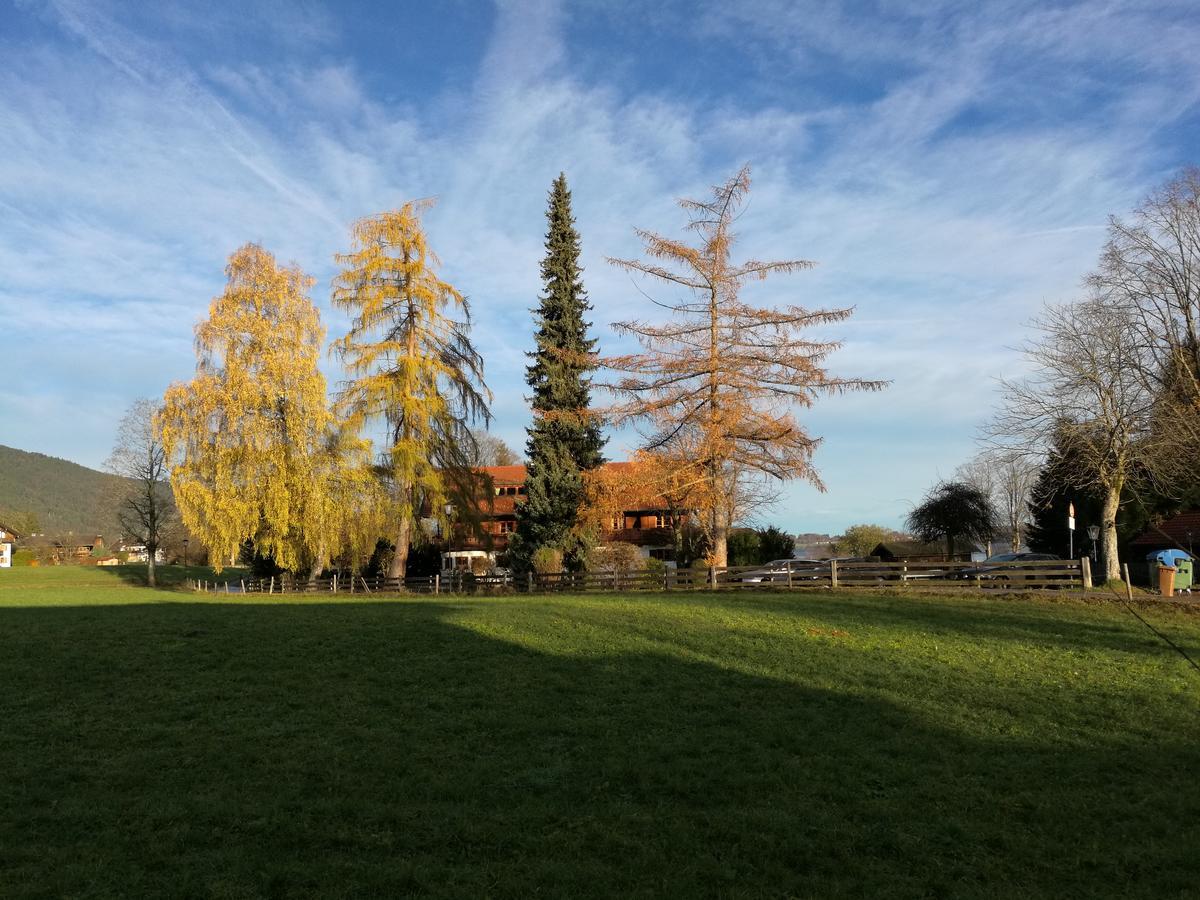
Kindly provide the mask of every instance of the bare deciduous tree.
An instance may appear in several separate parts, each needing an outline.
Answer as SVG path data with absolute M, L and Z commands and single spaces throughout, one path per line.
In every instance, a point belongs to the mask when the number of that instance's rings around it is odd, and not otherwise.
M 973 485 L 986 494 L 1000 515 L 1009 534 L 1011 550 L 1015 552 L 1023 546 L 1029 514 L 1030 495 L 1038 473 L 1037 461 L 1027 453 L 993 449 L 987 449 L 957 469 L 955 475 L 956 479 Z
M 1173 428 L 1187 430 L 1194 444 L 1200 444 L 1200 169 L 1189 168 L 1147 198 L 1127 220 L 1111 218 L 1108 239 L 1097 270 L 1088 281 L 1097 296 L 1110 304 L 1136 311 L 1131 323 L 1146 352 L 1140 360 L 1165 412 L 1174 419 Z
M 497 436 L 485 431 L 472 429 L 475 446 L 464 448 L 472 466 L 477 467 L 505 466 L 521 464 L 521 457 L 505 441 Z
M 1155 429 L 1156 393 L 1144 376 L 1148 366 L 1147 349 L 1134 332 L 1134 311 L 1097 295 L 1087 301 L 1051 307 L 1034 323 L 1041 335 L 1027 344 L 1024 352 L 1035 369 L 1025 380 L 1003 382 L 1004 404 L 989 432 L 997 447 L 1021 454 L 1042 456 L 1055 437 L 1079 462 L 1078 469 L 1070 474 L 1077 486 L 1097 489 L 1103 497 L 1102 538 L 1105 578 L 1120 578 L 1116 523 L 1123 492 L 1137 473 L 1153 479 L 1167 478 L 1178 464 L 1180 445 L 1172 432 Z
M 148 561 L 148 585 L 156 587 L 156 559 L 163 532 L 175 513 L 170 485 L 167 480 L 166 455 L 155 423 L 158 407 L 150 399 L 141 398 L 133 403 L 120 423 L 114 448 L 106 463 L 108 471 L 128 480 L 128 489 L 120 500 L 119 520 L 126 537 L 145 545 Z

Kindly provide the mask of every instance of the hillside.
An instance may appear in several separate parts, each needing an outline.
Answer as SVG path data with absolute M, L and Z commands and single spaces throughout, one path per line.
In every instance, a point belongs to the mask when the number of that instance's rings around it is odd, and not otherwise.
M 41 532 L 51 535 L 73 532 L 80 535 L 102 534 L 110 541 L 120 539 L 116 510 L 120 480 L 116 477 L 65 460 L 0 445 L 0 519 L 19 529 L 22 515 L 31 513 L 37 517 Z

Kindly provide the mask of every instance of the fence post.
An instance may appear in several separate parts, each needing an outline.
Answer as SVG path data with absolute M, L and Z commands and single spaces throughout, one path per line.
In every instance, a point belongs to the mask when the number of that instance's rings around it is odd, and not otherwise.
M 534 574 L 532 570 L 527 573 L 527 593 L 533 593 L 534 589 Z
M 434 594 L 436 595 L 440 594 L 440 573 L 435 573 L 434 580 Z
M 1132 589 L 1129 571 L 1128 563 L 1124 563 L 1124 567 L 1125 581 L 1128 601 L 1132 602 L 1133 598 L 1132 593 Z
M 245 581 L 243 578 L 241 581 L 241 593 L 244 594 L 246 593 L 246 586 Z
M 787 580 L 787 587 L 790 591 L 793 587 L 792 568 L 790 562 L 785 563 L 786 568 Z
M 830 571 L 831 577 L 831 589 L 836 589 L 838 586 L 838 580 L 837 561 L 831 558 L 830 563 L 831 567 Z
M 716 566 L 709 566 L 709 590 L 716 590 Z
M 1081 560 L 1081 567 L 1083 590 L 1091 590 L 1093 587 L 1092 576 L 1089 557 L 1083 556 Z
M 273 574 L 270 578 L 270 582 L 269 593 L 272 594 L 274 593 L 274 588 L 275 578 Z

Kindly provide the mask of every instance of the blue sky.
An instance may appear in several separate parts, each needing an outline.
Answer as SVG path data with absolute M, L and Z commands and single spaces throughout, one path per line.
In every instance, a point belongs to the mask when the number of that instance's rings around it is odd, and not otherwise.
M 994 404 L 996 377 L 1020 375 L 1023 324 L 1045 303 L 1075 296 L 1103 241 L 1106 216 L 1124 211 L 1183 165 L 1200 162 L 1200 20 L 1192 3 L 697 2 L 206 3 L 0 2 L 0 443 L 98 466 L 109 453 L 118 417 L 137 396 L 155 396 L 193 371 L 192 328 L 222 284 L 225 258 L 252 239 L 318 277 L 313 294 L 332 336 L 345 326 L 327 300 L 334 261 L 355 218 L 422 196 L 440 199 L 426 224 L 447 278 L 470 296 L 495 404 L 496 432 L 518 448 L 528 419 L 522 376 L 538 289 L 546 190 L 561 169 L 570 179 L 601 351 L 621 351 L 608 323 L 649 314 L 636 286 L 603 258 L 639 254 L 633 226 L 677 232 L 682 220 L 674 198 L 699 195 L 750 161 L 755 185 L 741 224 L 741 245 L 756 257 L 816 259 L 818 269 L 754 286 L 748 297 L 763 304 L 855 305 L 856 315 L 828 333 L 845 344 L 831 360 L 835 373 L 893 380 L 887 392 L 824 400 L 802 418 L 824 441 L 816 460 L 829 492 L 793 485 L 762 519 L 799 531 L 835 531 L 859 521 L 896 525 L 928 487 L 974 453 L 973 435 Z M 634 437 L 616 435 L 608 455 L 622 458 Z

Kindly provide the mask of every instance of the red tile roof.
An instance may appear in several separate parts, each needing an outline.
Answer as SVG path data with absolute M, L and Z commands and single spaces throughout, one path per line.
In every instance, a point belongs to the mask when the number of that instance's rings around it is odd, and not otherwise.
M 1153 548 L 1157 547 L 1164 548 L 1168 545 L 1181 549 L 1188 549 L 1190 531 L 1190 543 L 1200 544 L 1200 510 L 1193 510 L 1176 515 L 1150 527 L 1132 542 L 1132 546 Z
M 525 483 L 527 470 L 525 465 L 508 465 L 506 466 L 497 466 L 485 467 L 480 470 L 490 476 L 497 485 L 521 484 Z
M 527 476 L 527 467 L 521 463 L 520 465 L 495 466 L 485 467 L 479 470 L 491 476 L 497 485 L 523 484 Z M 626 461 L 620 462 L 607 462 L 602 465 L 607 469 L 624 469 L 632 464 Z

